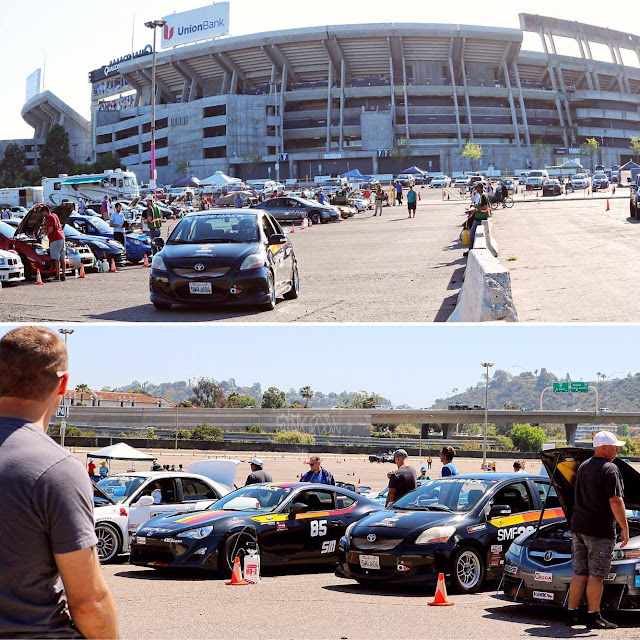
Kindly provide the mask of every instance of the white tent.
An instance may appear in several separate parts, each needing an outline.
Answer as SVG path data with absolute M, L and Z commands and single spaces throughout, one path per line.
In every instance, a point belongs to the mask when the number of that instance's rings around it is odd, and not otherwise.
M 157 459 L 153 456 L 142 452 L 122 442 L 111 446 L 106 447 L 94 452 L 86 453 L 87 457 L 103 459 L 103 460 L 110 459 L 133 461 L 146 461 L 150 462 Z
M 225 174 L 221 171 L 217 171 L 216 173 L 211 176 L 200 181 L 200 186 L 204 186 L 225 187 L 234 184 L 240 184 L 243 182 L 238 178 L 231 177 Z

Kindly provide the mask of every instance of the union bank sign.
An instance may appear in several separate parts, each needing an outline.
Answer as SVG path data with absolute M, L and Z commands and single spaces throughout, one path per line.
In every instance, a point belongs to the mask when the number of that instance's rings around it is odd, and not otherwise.
M 230 2 L 219 2 L 208 6 L 163 17 L 165 24 L 162 30 L 161 47 L 164 49 L 201 40 L 211 39 L 229 34 L 229 24 Z

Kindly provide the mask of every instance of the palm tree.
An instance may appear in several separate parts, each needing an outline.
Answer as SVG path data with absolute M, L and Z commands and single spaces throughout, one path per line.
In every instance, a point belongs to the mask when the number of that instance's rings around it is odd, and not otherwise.
M 83 394 L 85 393 L 89 393 L 90 391 L 90 387 L 86 384 L 83 383 L 76 386 L 75 389 L 76 392 L 80 392 L 80 401 L 82 404 L 83 400 Z
M 310 386 L 305 386 L 300 389 L 300 393 L 301 397 L 305 398 L 306 400 L 304 407 L 306 408 L 308 407 L 309 399 L 313 397 L 314 393 Z

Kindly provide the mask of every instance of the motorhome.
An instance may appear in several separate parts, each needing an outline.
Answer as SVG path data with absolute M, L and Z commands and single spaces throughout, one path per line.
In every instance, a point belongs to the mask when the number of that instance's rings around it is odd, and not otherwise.
M 43 178 L 42 183 L 44 194 L 44 202 L 55 207 L 65 202 L 72 202 L 77 204 L 81 198 L 87 203 L 96 202 L 101 202 L 105 196 L 115 199 L 121 199 L 129 201 L 141 197 L 135 173 L 115 169 L 105 171 L 101 173 L 72 176 L 62 174 L 56 178 Z
M 28 209 L 34 205 L 43 202 L 43 187 L 21 187 L 19 188 L 8 188 L 0 189 L 0 208 L 5 207 L 16 207 L 20 206 Z

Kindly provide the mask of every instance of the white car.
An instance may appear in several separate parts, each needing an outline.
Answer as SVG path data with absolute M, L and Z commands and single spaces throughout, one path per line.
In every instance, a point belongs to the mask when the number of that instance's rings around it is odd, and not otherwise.
M 451 178 L 445 175 L 439 176 L 433 178 L 430 183 L 430 188 L 445 188 L 451 186 Z
M 0 250 L 0 283 L 3 284 L 17 283 L 25 280 L 24 267 L 21 258 L 17 253 L 10 251 Z
M 238 460 L 206 460 L 192 463 L 187 472 L 133 472 L 109 476 L 99 481 L 94 487 L 94 518 L 96 535 L 98 539 L 97 550 L 101 564 L 111 562 L 120 554 L 129 553 L 132 537 L 140 526 L 157 515 L 206 510 L 216 501 L 228 493 L 234 481 Z
M 591 180 L 587 174 L 582 173 L 576 174 L 571 178 L 571 184 L 574 190 L 579 189 L 588 189 L 591 185 Z

